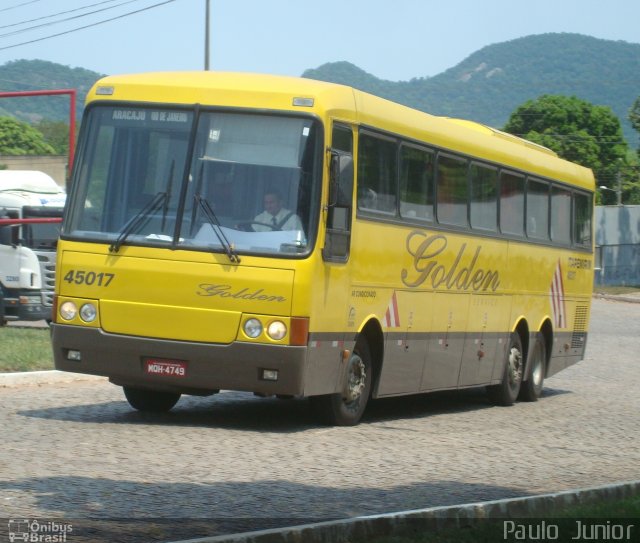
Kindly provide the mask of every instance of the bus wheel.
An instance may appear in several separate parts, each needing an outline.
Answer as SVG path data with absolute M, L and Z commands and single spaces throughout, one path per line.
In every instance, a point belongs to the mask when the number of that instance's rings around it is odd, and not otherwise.
M 487 393 L 490 401 L 496 405 L 509 406 L 515 402 L 518 396 L 521 387 L 524 367 L 523 360 L 523 352 L 521 340 L 518 333 L 511 333 L 508 347 L 506 353 L 506 359 L 504 363 L 504 371 L 502 381 L 499 385 L 492 385 L 487 387 Z
M 311 397 L 312 406 L 322 421 L 328 424 L 340 426 L 350 426 L 355 425 L 360 421 L 365 409 L 371 392 L 372 374 L 372 366 L 368 343 L 362 337 L 356 344 L 354 350 L 351 354 L 346 368 L 342 391 L 335 394 Z
M 546 358 L 546 347 L 543 335 L 538 332 L 530 354 L 530 362 L 531 366 L 530 371 L 529 378 L 523 382 L 518 399 L 525 401 L 537 401 L 542 392 L 545 374 Z
M 180 397 L 179 393 L 166 392 L 143 389 L 127 386 L 123 386 L 123 390 L 126 398 L 130 405 L 137 410 L 148 412 L 166 412 L 172 409 L 178 401 Z

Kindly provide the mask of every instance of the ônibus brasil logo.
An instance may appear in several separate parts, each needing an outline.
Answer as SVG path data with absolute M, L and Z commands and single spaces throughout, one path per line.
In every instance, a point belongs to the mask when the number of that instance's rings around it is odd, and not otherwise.
M 67 523 L 63 523 L 52 521 L 43 521 L 23 519 L 13 519 L 8 521 L 9 541 L 12 543 L 17 541 L 33 543 L 61 543 L 69 541 L 68 536 L 73 530 L 72 524 Z

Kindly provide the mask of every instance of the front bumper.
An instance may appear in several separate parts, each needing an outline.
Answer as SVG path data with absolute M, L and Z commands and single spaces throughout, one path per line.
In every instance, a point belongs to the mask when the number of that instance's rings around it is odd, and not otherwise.
M 51 305 L 46 303 L 46 299 L 44 293 L 40 291 L 22 290 L 18 291 L 14 291 L 9 294 L 5 294 L 4 301 L 4 320 L 11 321 L 19 320 L 24 321 L 51 320 L 52 316 L 52 309 Z
M 300 347 L 234 342 L 226 345 L 165 340 L 132 336 L 109 334 L 100 329 L 56 324 L 52 324 L 52 341 L 55 366 L 58 370 L 106 376 L 115 384 L 192 394 L 207 394 L 221 389 L 246 391 L 267 394 L 302 395 L 304 391 L 304 376 L 307 358 L 307 347 Z M 184 377 L 145 374 L 145 362 L 147 358 L 175 359 L 187 362 L 187 371 Z M 268 381 L 261 378 L 263 369 L 278 370 L 278 381 Z M 81 360 L 77 361 L 68 359 L 69 350 L 80 352 Z

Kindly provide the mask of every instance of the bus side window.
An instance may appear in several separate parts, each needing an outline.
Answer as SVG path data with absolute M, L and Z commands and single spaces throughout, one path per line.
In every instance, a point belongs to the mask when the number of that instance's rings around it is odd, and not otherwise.
M 569 190 L 555 186 L 552 188 L 551 205 L 551 238 L 553 242 L 564 244 L 569 244 L 571 241 L 571 230 L 570 226 L 571 220 L 571 194 Z
M 497 228 L 497 216 L 498 172 L 496 168 L 477 163 L 473 163 L 470 168 L 471 188 L 471 201 L 470 210 L 471 226 L 475 229 L 486 230 L 495 232 Z
M 421 149 L 406 145 L 402 145 L 400 149 L 400 214 L 403 218 L 432 221 L 433 217 L 434 167 L 434 153 L 429 150 Z
M 439 223 L 458 226 L 467 226 L 468 183 L 467 179 L 468 161 L 460 157 L 448 156 L 440 154 L 437 160 L 437 215 Z
M 515 173 L 503 171 L 500 176 L 500 227 L 502 233 L 522 236 L 524 231 L 524 177 Z
M 587 194 L 575 193 L 574 198 L 575 203 L 574 232 L 574 243 L 577 245 L 590 248 L 592 244 L 592 207 L 591 196 Z
M 331 147 L 339 151 L 349 154 L 353 154 L 353 136 L 350 128 L 335 124 L 332 134 L 332 142 Z
M 366 211 L 396 216 L 397 191 L 397 147 L 396 142 L 367 134 L 361 134 L 359 142 L 358 171 L 358 208 Z
M 526 225 L 526 232 L 528 237 L 532 239 L 545 240 L 549 240 L 549 184 L 543 181 L 529 178 L 527 186 Z

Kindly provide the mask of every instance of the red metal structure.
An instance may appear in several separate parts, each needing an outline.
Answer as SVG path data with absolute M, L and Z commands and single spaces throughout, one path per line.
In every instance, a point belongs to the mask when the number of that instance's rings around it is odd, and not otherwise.
M 22 91 L 0 92 L 0 98 L 25 97 L 41 96 L 60 95 L 70 95 L 69 131 L 69 145 L 68 168 L 68 175 L 70 175 L 72 167 L 74 155 L 75 135 L 76 109 L 76 89 L 60 89 L 56 90 Z
M 54 217 L 52 218 L 40 218 L 18 219 L 11 219 L 13 218 L 4 219 L 0 218 L 0 227 L 5 226 L 9 226 L 27 224 L 59 223 L 62 222 L 62 218 L 58 217 Z

